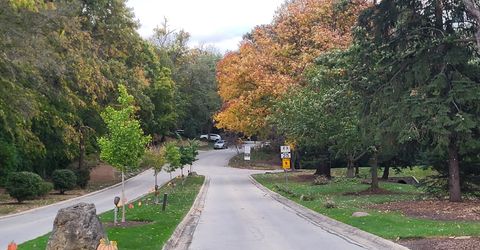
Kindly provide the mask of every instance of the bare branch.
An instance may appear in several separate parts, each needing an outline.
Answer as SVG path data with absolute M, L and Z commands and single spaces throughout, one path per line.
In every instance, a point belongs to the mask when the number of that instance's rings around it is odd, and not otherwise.
M 472 15 L 475 20 L 477 24 L 476 30 L 477 29 L 475 36 L 477 43 L 477 48 L 480 48 L 480 7 L 476 4 L 475 0 L 463 0 L 467 12 L 471 15 Z

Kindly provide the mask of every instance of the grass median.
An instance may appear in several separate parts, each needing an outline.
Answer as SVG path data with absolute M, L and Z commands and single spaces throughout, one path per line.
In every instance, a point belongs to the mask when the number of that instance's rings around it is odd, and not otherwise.
M 104 226 L 109 223 L 113 221 L 113 210 L 104 213 L 99 216 L 103 224 L 110 240 L 117 241 L 119 249 L 126 250 L 143 249 L 147 250 L 152 249 L 161 249 L 190 209 L 204 181 L 204 176 L 187 177 L 182 186 L 183 179 L 177 178 L 171 182 L 176 184 L 164 185 L 160 190 L 160 194 L 169 193 L 166 211 L 161 211 L 162 206 L 153 204 L 153 194 L 148 195 L 133 203 L 134 208 L 126 210 L 126 220 L 132 222 L 142 222 L 124 227 L 120 226 Z M 24 243 L 19 246 L 19 249 L 40 250 L 45 250 L 49 235 L 48 234 Z M 139 207 L 139 201 L 143 204 Z
M 289 183 L 285 185 L 285 178 L 283 174 L 267 174 L 253 175 L 257 181 L 268 188 L 308 208 L 334 219 L 387 239 L 395 240 L 413 238 L 464 236 L 480 236 L 480 222 L 456 220 L 447 221 L 409 217 L 397 211 L 379 210 L 371 207 L 380 204 L 393 202 L 419 200 L 425 198 L 422 190 L 412 185 L 382 182 L 381 187 L 385 192 L 377 194 L 362 193 L 370 187 L 361 183 L 361 180 L 338 177 L 324 185 L 315 185 L 301 177 L 302 173 L 290 174 Z M 353 213 L 358 211 L 367 212 L 371 215 L 364 217 L 352 217 Z

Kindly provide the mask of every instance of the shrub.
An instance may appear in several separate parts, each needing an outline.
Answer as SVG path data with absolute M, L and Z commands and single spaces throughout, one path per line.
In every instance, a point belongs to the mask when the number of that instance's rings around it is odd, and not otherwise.
M 42 182 L 39 187 L 38 194 L 38 196 L 44 197 L 45 196 L 51 191 L 53 190 L 53 184 L 49 182 Z
M 65 193 L 65 191 L 71 190 L 75 187 L 77 183 L 77 179 L 74 172 L 70 170 L 66 169 L 58 169 L 60 170 L 55 170 L 52 175 L 52 180 L 54 185 L 54 189 L 59 191 L 61 195 Z
M 75 169 L 76 181 L 76 185 L 83 189 L 85 189 L 90 179 L 90 171 L 87 169 L 77 169 L 76 171 Z
M 34 173 L 30 172 L 16 172 L 10 174 L 7 179 L 6 189 L 10 196 L 16 199 L 19 203 L 26 200 L 30 200 L 35 198 L 39 196 L 40 187 L 44 181 L 40 176 Z

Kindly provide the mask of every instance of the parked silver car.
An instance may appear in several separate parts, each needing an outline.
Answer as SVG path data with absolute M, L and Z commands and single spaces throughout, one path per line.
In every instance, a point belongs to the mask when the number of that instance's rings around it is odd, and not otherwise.
M 228 148 L 227 142 L 224 140 L 220 140 L 216 141 L 214 145 L 214 149 L 224 149 Z

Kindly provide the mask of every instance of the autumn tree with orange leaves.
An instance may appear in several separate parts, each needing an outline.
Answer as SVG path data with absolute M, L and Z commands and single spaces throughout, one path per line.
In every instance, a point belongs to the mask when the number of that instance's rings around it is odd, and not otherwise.
M 310 66 L 319 55 L 328 51 L 347 48 L 351 42 L 351 30 L 354 25 L 360 11 L 368 5 L 366 1 L 304 0 L 296 0 L 286 3 L 278 10 L 271 24 L 256 27 L 250 33 L 245 35 L 239 47 L 238 51 L 227 53 L 217 66 L 217 77 L 220 95 L 224 102 L 222 110 L 215 116 L 217 127 L 244 133 L 246 135 L 255 135 L 266 136 L 269 132 L 267 118 L 275 101 L 287 94 L 292 87 L 303 85 L 304 81 L 303 74 L 304 70 Z

